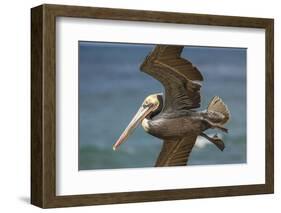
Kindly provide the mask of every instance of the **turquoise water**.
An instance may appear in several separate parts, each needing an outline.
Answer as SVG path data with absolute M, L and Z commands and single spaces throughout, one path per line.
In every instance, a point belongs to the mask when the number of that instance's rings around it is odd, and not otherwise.
M 137 128 L 133 135 L 129 138 L 127 142 L 121 145 L 119 150 L 114 152 L 112 146 L 120 135 L 138 109 L 145 98 L 150 94 L 164 91 L 162 85 L 157 81 L 148 75 L 139 71 L 139 66 L 147 55 L 152 50 L 153 45 L 118 44 L 110 43 L 79 42 L 79 170 L 152 167 L 162 146 L 162 141 L 145 133 L 141 127 Z M 196 165 L 246 163 L 246 48 L 218 48 L 185 46 L 182 57 L 189 59 L 202 72 L 204 79 L 201 92 L 202 102 L 200 110 L 205 109 L 213 96 L 217 95 L 221 97 L 228 106 L 232 115 L 230 122 L 226 125 L 229 130 L 228 134 L 221 133 L 226 146 L 225 150 L 222 152 L 213 145 L 199 137 L 189 159 L 189 165 Z M 210 135 L 215 131 L 208 131 Z

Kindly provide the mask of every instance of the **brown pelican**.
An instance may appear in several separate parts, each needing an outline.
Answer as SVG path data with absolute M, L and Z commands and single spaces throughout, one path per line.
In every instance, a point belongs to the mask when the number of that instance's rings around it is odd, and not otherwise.
M 198 82 L 203 81 L 203 77 L 199 70 L 187 60 L 180 57 L 182 51 L 184 46 L 157 45 L 154 49 L 146 58 L 140 68 L 142 71 L 150 75 L 162 83 L 165 89 L 164 96 L 161 93 L 149 95 L 144 101 L 140 108 L 120 137 L 113 146 L 114 151 L 122 142 L 124 142 L 140 122 L 146 132 L 164 141 L 161 151 L 156 162 L 155 166 L 175 166 L 186 165 L 190 153 L 194 145 L 196 140 L 199 135 L 205 138 L 214 144 L 222 151 L 225 147 L 223 141 L 217 135 L 210 137 L 203 132 L 210 128 L 215 128 L 225 132 L 229 131 L 223 125 L 230 119 L 230 113 L 227 107 L 219 97 L 215 96 L 210 102 L 206 110 L 202 111 L 193 110 L 200 107 L 200 90 L 201 84 Z

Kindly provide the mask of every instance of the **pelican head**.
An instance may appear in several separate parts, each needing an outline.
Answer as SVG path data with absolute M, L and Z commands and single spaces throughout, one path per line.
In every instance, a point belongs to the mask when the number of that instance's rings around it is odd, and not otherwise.
M 116 150 L 117 147 L 127 140 L 127 139 L 134 130 L 143 120 L 147 118 L 151 118 L 160 112 L 162 107 L 163 101 L 161 92 L 156 94 L 154 94 L 147 96 L 139 109 L 128 125 L 119 138 L 113 146 L 113 150 Z

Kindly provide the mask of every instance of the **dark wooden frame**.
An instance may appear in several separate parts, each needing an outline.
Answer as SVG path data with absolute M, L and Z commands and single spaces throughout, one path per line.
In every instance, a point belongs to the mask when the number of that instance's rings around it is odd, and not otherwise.
M 31 119 L 31 203 L 42 208 L 89 205 L 140 202 L 199 198 L 273 193 L 274 191 L 274 19 L 208 15 L 131 10 L 55 5 L 42 5 L 31 9 Z M 55 83 L 56 45 L 55 37 L 56 33 L 56 17 L 69 17 L 118 20 L 169 23 L 223 26 L 257 28 L 265 29 L 266 39 L 266 121 L 266 148 L 265 152 L 266 156 L 266 184 L 239 186 L 228 186 L 188 189 L 178 189 L 151 191 L 112 193 L 81 195 L 56 196 L 56 97 L 55 93 L 56 87 Z

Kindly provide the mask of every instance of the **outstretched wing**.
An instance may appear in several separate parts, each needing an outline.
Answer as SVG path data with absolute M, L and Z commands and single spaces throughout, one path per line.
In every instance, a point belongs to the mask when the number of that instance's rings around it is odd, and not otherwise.
M 161 82 L 165 89 L 165 93 L 164 106 L 163 111 L 186 110 L 200 107 L 200 89 L 201 85 L 194 81 L 203 81 L 203 77 L 200 72 L 192 63 L 187 60 L 180 57 L 184 46 L 166 45 L 156 45 L 153 51 L 148 55 L 143 63 L 140 68 L 144 72 L 150 75 Z
M 184 138 L 176 140 L 165 140 L 163 144 L 162 149 L 155 164 L 156 167 L 173 166 L 183 166 L 187 165 L 188 158 L 197 138 L 197 135 L 191 135 Z

